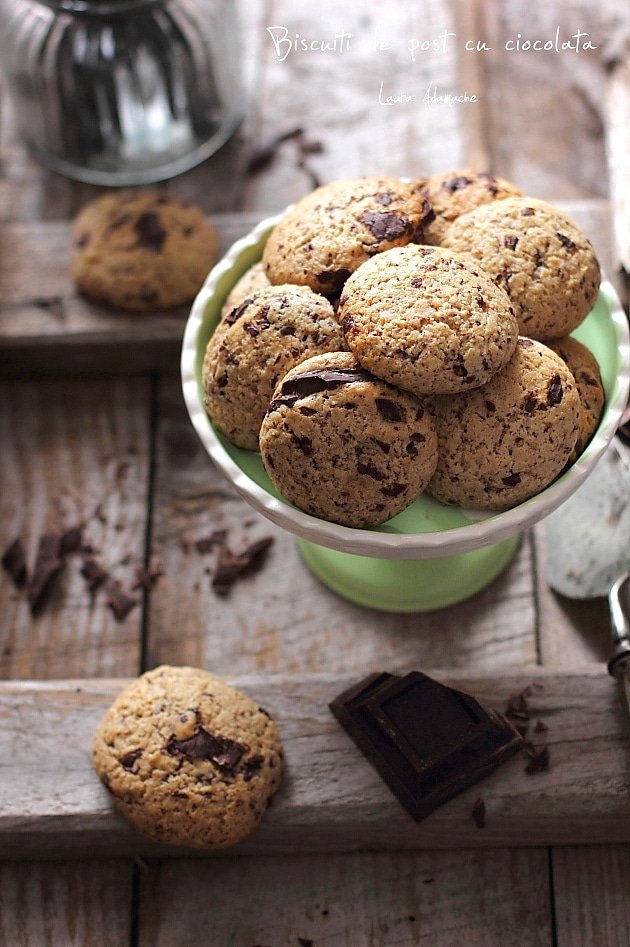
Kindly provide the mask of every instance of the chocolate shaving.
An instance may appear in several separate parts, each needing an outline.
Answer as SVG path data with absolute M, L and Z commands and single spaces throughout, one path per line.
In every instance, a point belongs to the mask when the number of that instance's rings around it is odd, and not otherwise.
M 356 382 L 373 380 L 373 376 L 363 369 L 354 368 L 346 369 L 314 370 L 291 377 L 282 383 L 278 397 L 274 398 L 267 409 L 268 413 L 284 405 L 290 408 L 299 400 L 310 395 Z
M 536 748 L 527 743 L 524 746 L 525 753 L 529 756 L 529 760 L 524 770 L 528 774 L 535 774 L 541 772 L 548 771 L 550 767 L 549 749 L 546 745 L 541 748 Z
M 227 595 L 237 580 L 246 575 L 250 575 L 262 566 L 267 551 L 273 543 L 273 537 L 265 537 L 252 543 L 239 553 L 235 554 L 224 544 L 220 549 L 218 558 L 213 571 L 212 587 L 218 595 Z
M 84 557 L 83 564 L 80 573 L 85 579 L 90 592 L 94 592 L 102 583 L 110 578 L 110 574 L 94 557 Z
M 154 588 L 160 578 L 164 573 L 163 569 L 159 566 L 155 564 L 148 567 L 137 567 L 135 570 L 135 582 L 132 586 L 132 590 L 142 589 L 148 593 Z
M 1 562 L 2 566 L 9 575 L 17 589 L 21 589 L 26 585 L 28 578 L 28 574 L 25 551 L 21 539 L 18 537 L 8 546 L 2 556 Z
M 107 599 L 107 604 L 118 622 L 124 621 L 127 616 L 134 607 L 138 604 L 137 600 L 124 592 L 119 582 L 110 578 L 106 581 L 105 588 Z
M 556 235 L 563 247 L 571 253 L 576 252 L 578 248 L 576 244 L 569 238 L 565 235 L 561 233 L 557 232 Z
M 531 695 L 531 687 L 526 687 L 523 691 L 510 695 L 506 704 L 505 715 L 510 718 L 514 718 L 520 720 L 530 720 L 529 710 L 526 698 Z
M 60 538 L 60 551 L 62 556 L 70 555 L 78 552 L 82 550 L 83 542 L 83 534 L 86 524 L 82 522 L 70 528 L 63 533 Z
M 55 533 L 49 533 L 41 536 L 39 544 L 34 568 L 27 594 L 31 612 L 34 615 L 40 611 L 54 585 L 55 581 L 64 567 L 64 561 L 61 551 L 61 537 Z
M 518 243 L 518 238 L 514 235 L 506 235 L 503 239 L 504 247 L 514 250 Z
M 254 301 L 254 297 L 249 297 L 244 300 L 227 315 L 223 321 L 228 325 L 233 325 L 243 314 L 246 310 Z
M 535 724 L 534 731 L 535 733 L 539 733 L 548 731 L 548 727 L 542 720 L 538 719 Z
M 206 554 L 214 550 L 217 546 L 221 546 L 225 542 L 227 534 L 227 530 L 215 530 L 208 536 L 200 539 L 195 542 L 195 549 L 200 554 Z
M 478 829 L 485 828 L 485 824 L 486 808 L 483 800 L 480 796 L 475 802 L 471 814 L 474 822 Z

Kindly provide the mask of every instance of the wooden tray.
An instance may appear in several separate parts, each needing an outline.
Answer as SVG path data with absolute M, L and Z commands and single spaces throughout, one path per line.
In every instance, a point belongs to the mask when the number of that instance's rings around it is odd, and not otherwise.
M 565 675 L 538 667 L 511 672 L 476 674 L 441 670 L 429 672 L 474 694 L 487 706 L 502 710 L 510 694 L 534 685 L 529 702 L 532 726 L 540 718 L 549 730 L 532 736 L 533 742 L 548 744 L 551 762 L 549 772 L 525 774 L 526 757 L 517 755 L 494 773 L 443 806 L 421 824 L 412 821 L 328 711 L 327 702 L 352 682 L 327 676 L 242 678 L 233 682 L 268 708 L 279 724 L 288 764 L 283 785 L 258 831 L 234 850 L 261 853 L 556 845 L 630 841 L 630 721 L 618 686 L 599 663 Z M 154 845 L 137 835 L 114 810 L 107 793 L 91 768 L 90 751 L 93 729 L 116 693 L 128 682 L 121 680 L 79 680 L 50 682 L 8 682 L 0 684 L 0 849 L 6 857 L 62 856 L 69 853 L 111 856 L 184 852 Z M 481 797 L 486 806 L 486 827 L 477 828 L 471 814 L 475 801 Z

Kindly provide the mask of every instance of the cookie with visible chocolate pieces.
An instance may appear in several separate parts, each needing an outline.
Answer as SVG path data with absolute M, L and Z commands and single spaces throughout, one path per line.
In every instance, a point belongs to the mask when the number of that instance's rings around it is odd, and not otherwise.
M 367 260 L 386 249 L 422 239 L 425 225 L 432 217 L 431 207 L 421 193 L 422 182 L 408 183 L 390 177 L 366 177 L 340 180 L 321 186 L 300 200 L 285 213 L 270 235 L 263 253 L 263 262 L 266 274 L 272 283 L 293 283 L 311 286 L 314 291 L 328 295 L 338 294 L 348 276 Z
M 597 360 L 587 347 L 571 336 L 547 342 L 548 347 L 558 354 L 567 365 L 574 377 L 581 403 L 580 422 L 580 434 L 570 461 L 576 459 L 588 444 L 598 426 L 605 402 L 605 393 Z
M 214 426 L 238 446 L 257 451 L 260 426 L 277 382 L 293 366 L 317 353 L 335 351 L 346 348 L 343 336 L 329 300 L 304 286 L 282 285 L 268 287 L 249 296 L 227 315 L 208 344 L 202 371 L 206 410 Z
M 439 446 L 439 458 L 436 471 L 427 489 L 440 502 L 475 509 L 504 510 L 523 502 L 547 487 L 562 470 L 570 458 L 580 431 L 580 400 L 573 376 L 561 358 L 542 343 L 520 337 L 514 355 L 507 366 L 482 387 L 456 395 L 436 397 L 432 401 Z
M 411 245 L 383 252 L 362 265 L 348 280 L 341 296 L 338 314 L 348 346 L 362 366 L 384 380 L 419 395 L 457 392 L 482 385 L 507 363 L 515 349 L 518 333 L 516 319 L 508 297 L 485 273 L 466 257 L 435 247 Z
M 349 352 L 314 356 L 288 372 L 277 388 L 262 425 L 260 439 L 262 461 L 271 479 L 281 494 L 301 510 L 329 521 L 352 527 L 375 526 L 388 520 L 415 500 L 427 484 L 437 464 L 437 439 L 430 413 L 419 399 L 376 378 L 360 366 Z
M 199 208 L 170 195 L 153 192 L 118 192 L 104 195 L 90 202 L 80 211 L 73 224 L 73 247 L 70 266 L 72 277 L 80 291 L 95 301 L 117 308 L 132 311 L 151 311 L 176 307 L 191 302 L 217 258 L 218 240 L 215 230 L 210 226 Z
M 425 226 L 424 242 L 439 245 L 450 224 L 462 214 L 466 213 L 483 204 L 515 196 L 522 196 L 522 191 L 513 183 L 505 179 L 486 172 L 476 172 L 468 169 L 445 172 L 431 176 L 424 184 L 423 191 L 436 217 Z
M 234 286 L 227 297 L 221 311 L 221 320 L 227 316 L 243 302 L 246 298 L 259 290 L 267 288 L 271 285 L 264 271 L 262 261 L 259 261 L 247 270 Z
M 596 300 L 601 277 L 599 264 L 592 246 L 580 228 L 564 213 L 546 202 L 527 197 L 505 199 L 481 206 L 457 218 L 443 236 L 442 245 L 452 250 L 470 253 L 482 268 L 507 292 L 515 309 L 521 334 L 544 341 L 568 335 L 588 315 Z
M 93 743 L 93 765 L 117 807 L 140 832 L 157 842 L 199 848 L 225 848 L 243 839 L 257 827 L 282 779 L 283 756 L 280 738 L 274 722 L 262 707 L 207 671 L 189 667 L 172 667 L 164 665 L 142 675 L 118 696 L 98 726 Z

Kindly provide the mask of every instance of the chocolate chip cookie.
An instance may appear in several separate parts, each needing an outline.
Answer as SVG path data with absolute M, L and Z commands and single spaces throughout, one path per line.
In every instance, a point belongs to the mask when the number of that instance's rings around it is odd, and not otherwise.
M 434 471 L 437 460 L 437 441 L 431 416 L 419 399 L 376 378 L 360 366 L 349 352 L 314 356 L 289 371 L 276 389 L 261 428 L 260 447 L 264 466 L 279 492 L 298 508 L 326 520 L 352 527 L 374 526 L 384 522 L 408 506 L 421 493 Z
M 71 274 L 80 291 L 95 301 L 116 308 L 133 311 L 148 311 L 176 307 L 190 302 L 199 290 L 207 274 L 216 260 L 218 244 L 216 232 L 207 222 L 201 210 L 175 197 L 157 192 L 118 192 L 100 197 L 86 205 L 77 216 L 73 225 L 73 249 L 71 259 Z
M 338 314 L 348 346 L 362 366 L 386 381 L 419 395 L 463 391 L 483 384 L 509 360 L 515 348 L 518 332 L 514 311 L 505 292 L 494 284 L 487 274 L 463 256 L 440 248 L 412 245 L 386 251 L 364 263 L 346 282 L 340 301 Z
M 431 207 L 421 193 L 421 182 L 409 184 L 390 177 L 366 177 L 336 181 L 318 188 L 303 198 L 287 211 L 271 233 L 263 253 L 263 262 L 266 274 L 272 283 L 296 283 L 310 286 L 314 291 L 328 295 L 339 293 L 348 276 L 363 262 L 386 249 L 422 239 L 425 225 L 432 217 Z
M 597 428 L 605 402 L 605 393 L 597 361 L 587 347 L 572 337 L 566 337 L 561 339 L 548 342 L 548 346 L 560 356 L 567 365 L 574 377 L 581 403 L 579 437 L 570 460 L 574 459 L 582 453 Z
M 277 382 L 293 366 L 317 353 L 345 349 L 343 335 L 328 299 L 303 286 L 283 285 L 268 287 L 249 296 L 227 315 L 208 344 L 202 372 L 206 410 L 215 427 L 236 445 L 257 451 L 260 426 Z
M 515 506 L 540 492 L 560 473 L 571 456 L 580 431 L 580 400 L 573 376 L 561 358 L 542 343 L 520 337 L 514 355 L 507 366 L 482 387 L 456 395 L 436 397 L 432 404 L 438 436 L 439 456 L 436 472 L 428 487 L 429 492 L 443 503 L 478 509 L 502 510 Z
M 267 288 L 270 284 L 263 267 L 262 260 L 255 264 L 239 279 L 230 292 L 226 299 L 221 311 L 221 318 L 223 319 L 227 316 L 245 300 L 249 296 L 261 289 Z
M 545 202 L 527 197 L 505 199 L 481 206 L 457 218 L 449 227 L 442 239 L 442 245 L 453 250 L 470 253 L 484 270 L 506 291 L 515 309 L 521 334 L 540 340 L 559 338 L 571 332 L 588 314 L 595 303 L 600 283 L 600 268 L 591 244 L 577 225 L 561 211 Z
M 207 671 L 189 667 L 172 667 L 164 665 L 142 675 L 120 694 L 99 724 L 93 742 L 93 764 L 118 809 L 144 834 L 157 842 L 201 848 L 223 848 L 234 844 L 255 830 L 281 780 L 283 755 L 277 728 L 267 712 L 256 703 Z
M 472 171 L 467 169 L 440 173 L 429 178 L 423 185 L 423 192 L 431 206 L 436 218 L 426 224 L 424 235 L 424 242 L 439 245 L 450 224 L 462 214 L 466 213 L 483 204 L 513 196 L 521 196 L 522 192 L 516 185 L 507 180 L 489 173 Z

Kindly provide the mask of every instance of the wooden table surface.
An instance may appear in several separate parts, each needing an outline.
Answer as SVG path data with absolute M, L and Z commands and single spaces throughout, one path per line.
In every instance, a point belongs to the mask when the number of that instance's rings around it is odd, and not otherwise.
M 138 565 L 159 559 L 166 574 L 121 624 L 100 597 L 92 603 L 81 578 L 69 570 L 61 592 L 36 620 L 4 576 L 0 577 L 0 677 L 17 680 L 130 677 L 161 662 L 200 665 L 230 679 L 280 674 L 307 680 L 318 673 L 351 680 L 374 668 L 449 668 L 479 676 L 535 665 L 560 674 L 607 659 L 608 627 L 604 601 L 575 605 L 554 596 L 545 584 L 543 530 L 527 534 L 507 572 L 475 598 L 434 614 L 397 616 L 355 607 L 322 588 L 299 561 L 292 537 L 262 521 L 233 493 L 206 457 L 184 413 L 173 349 L 154 364 L 122 358 L 123 373 L 114 374 L 111 359 L 78 375 L 56 350 L 44 348 L 21 368 L 14 354 L 0 382 L 1 547 L 20 534 L 32 558 L 41 532 L 89 519 L 87 536 L 126 583 Z M 505 175 L 536 196 L 569 203 L 597 246 L 607 270 L 623 291 L 620 264 L 630 267 L 630 209 L 627 132 L 630 125 L 629 16 L 624 0 L 595 4 L 572 0 L 522 6 L 511 0 L 469 3 L 444 0 L 299 4 L 288 0 L 241 1 L 248 68 L 255 92 L 241 132 L 215 158 L 166 185 L 169 191 L 196 201 L 209 214 L 265 215 L 310 190 L 314 181 L 367 173 L 418 175 L 470 164 Z M 309 854 L 226 854 L 205 859 L 92 857 L 89 848 L 69 859 L 51 849 L 45 859 L 0 861 L 0 945 L 44 945 L 306 945 L 536 945 L 622 947 L 630 943 L 630 850 L 626 844 L 586 844 L 577 824 L 572 845 L 466 848 Z M 7 97 L 0 101 L 0 224 L 2 236 L 65 224 L 96 189 L 68 181 L 40 167 L 19 142 Z M 275 543 L 264 569 L 239 583 L 225 600 L 214 595 L 194 541 L 221 527 L 236 534 L 274 534 Z M 346 29 L 358 40 L 346 59 L 305 53 L 277 62 L 264 27 L 279 24 L 314 39 Z M 579 54 L 516 54 L 501 48 L 516 33 L 553 37 L 557 23 L 568 33 L 589 30 L 598 51 Z M 381 81 L 420 98 L 429 84 L 478 94 L 477 106 L 381 106 L 377 95 Z M 252 149 L 299 125 L 323 147 L 302 166 L 295 141 L 286 140 L 266 169 L 247 174 Z M 437 35 L 444 29 L 486 41 L 493 51 L 428 53 L 410 64 L 407 39 Z M 378 55 L 368 48 L 376 32 L 395 47 Z

